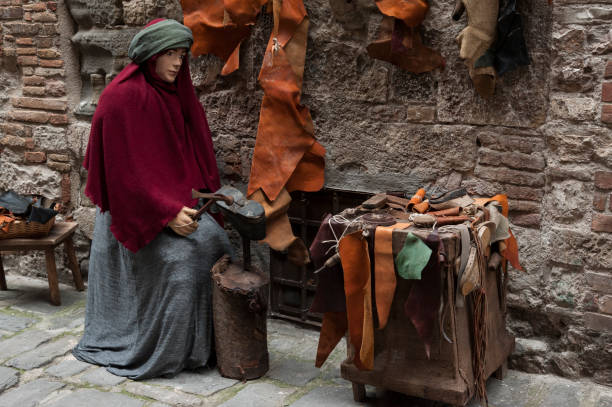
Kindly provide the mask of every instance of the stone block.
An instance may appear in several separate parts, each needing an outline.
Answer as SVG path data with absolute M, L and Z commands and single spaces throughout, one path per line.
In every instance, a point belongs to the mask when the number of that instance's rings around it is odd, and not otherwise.
M 0 325 L 4 331 L 18 332 L 26 328 L 36 322 L 36 319 L 15 315 L 0 313 Z
M 31 136 L 31 129 L 30 127 L 15 123 L 0 123 L 0 130 L 6 134 L 22 137 L 27 137 Z
M 599 211 L 604 211 L 606 207 L 607 194 L 599 192 L 596 191 L 593 196 L 593 208 Z
M 527 154 L 516 152 L 499 152 L 481 148 L 479 151 L 479 163 L 484 164 L 498 166 L 504 165 L 508 167 L 518 169 L 541 170 L 545 168 L 546 164 L 545 160 L 541 153 Z
M 225 378 L 220 375 L 216 369 L 203 369 L 196 372 L 191 372 L 185 371 L 172 378 L 157 378 L 146 381 L 147 383 L 155 385 L 168 387 L 188 393 L 197 394 L 203 396 L 208 396 L 221 390 L 232 386 L 239 382 L 237 380 Z
M 4 20 L 17 19 L 21 19 L 23 16 L 23 8 L 14 6 L 12 7 L 0 7 L 0 19 Z
M 46 369 L 45 372 L 49 375 L 56 377 L 63 378 L 69 377 L 77 374 L 92 366 L 90 364 L 77 360 L 73 359 L 69 359 L 61 362 Z
M 70 171 L 71 169 L 71 165 L 67 163 L 63 163 L 50 161 L 46 163 L 48 167 L 61 173 L 65 173 Z
M 51 114 L 49 118 L 49 123 L 53 125 L 65 125 L 69 124 L 70 120 L 66 114 Z
M 320 369 L 316 368 L 312 362 L 313 361 L 304 361 L 284 358 L 274 362 L 265 376 L 285 383 L 290 385 L 302 387 L 315 378 L 320 375 Z
M 34 45 L 34 42 L 32 38 L 28 38 L 26 37 L 24 38 L 17 38 L 14 42 L 18 45 Z
M 612 331 L 612 316 L 597 313 L 589 312 L 584 313 L 584 320 L 585 326 L 589 329 L 600 332 L 608 332 Z
M 24 96 L 45 96 L 46 92 L 44 87 L 38 86 L 25 86 L 22 88 L 22 92 Z
M 604 75 L 604 78 L 609 79 L 607 78 L 612 78 L 612 61 L 608 61 L 606 64 Z
M 48 23 L 57 22 L 58 21 L 57 17 L 55 13 L 47 12 L 42 12 L 38 13 L 33 13 L 32 16 L 33 21 L 38 22 L 44 23 Z
M 33 12 L 39 12 L 46 11 L 47 7 L 45 3 L 43 2 L 35 2 L 37 3 L 25 4 L 23 7 L 24 11 Z
M 608 171 L 597 171 L 594 175 L 594 182 L 596 187 L 600 189 L 608 190 L 612 189 L 612 172 Z
M 36 55 L 36 48 L 24 48 L 18 47 L 16 50 L 17 55 Z
M 45 78 L 41 76 L 29 76 L 23 78 L 23 84 L 27 86 L 44 86 L 45 84 Z
M 64 154 L 49 154 L 49 156 L 48 156 L 51 161 L 64 162 L 68 162 L 70 161 L 70 157 L 68 155 Z
M 12 120 L 25 122 L 32 123 L 36 123 L 43 124 L 49 122 L 49 113 L 45 112 L 35 111 L 14 110 L 9 112 L 9 116 Z
M 433 123 L 435 120 L 436 112 L 436 108 L 432 106 L 408 106 L 406 110 L 406 120 L 410 122 L 427 123 Z
M 292 404 L 293 407 L 327 406 L 342 407 L 350 407 L 355 406 L 351 389 L 346 387 L 335 387 L 328 386 L 324 387 L 318 387 L 312 390 Z
M 605 295 L 598 298 L 597 304 L 598 302 L 598 307 L 600 312 L 606 314 L 612 314 L 612 295 Z
M 95 386 L 109 387 L 116 386 L 126 380 L 126 377 L 117 376 L 110 373 L 104 367 L 99 367 L 84 374 L 78 379 L 82 382 L 91 384 Z
M 511 212 L 510 215 L 510 220 L 512 224 L 529 228 L 539 228 L 541 223 L 541 213 L 520 213 L 516 214 Z
M 64 62 L 63 60 L 55 59 L 50 60 L 44 59 L 39 59 L 38 61 L 38 65 L 42 67 L 51 68 L 60 68 L 64 66 Z
M 40 58 L 49 59 L 59 58 L 61 56 L 60 52 L 54 49 L 38 49 L 37 54 Z
M 77 338 L 70 336 L 65 336 L 57 340 L 44 344 L 35 349 L 22 354 L 6 362 L 7 366 L 15 367 L 19 369 L 30 370 L 44 365 L 50 362 L 56 357 L 63 355 L 73 348 L 78 342 Z
M 597 103 L 592 98 L 559 96 L 552 96 L 550 100 L 551 113 L 554 118 L 576 121 L 591 121 L 595 119 Z
M 544 202 L 551 217 L 560 223 L 564 223 L 568 224 L 582 218 L 585 214 L 585 208 L 590 207 L 590 191 L 586 184 L 582 182 L 573 180 L 567 180 L 560 182 L 555 182 L 551 183 L 549 194 L 545 197 Z
M 104 392 L 92 389 L 79 389 L 60 398 L 55 399 L 49 403 L 46 404 L 45 407 L 71 407 L 94 406 L 133 407 L 143 407 L 146 401 L 139 399 L 130 397 L 124 394 L 113 393 L 109 392 Z
M 596 232 L 603 232 L 612 233 L 612 215 L 607 214 L 593 213 L 593 217 L 591 227 L 592 230 Z
M 33 163 L 43 163 L 48 160 L 47 159 L 47 158 L 44 151 L 26 151 L 24 154 L 24 158 L 26 162 Z
M 605 102 L 612 102 L 612 82 L 604 82 L 602 85 L 602 101 Z
M 44 379 L 38 379 L 23 385 L 4 393 L 0 394 L 0 405 L 5 406 L 9 406 L 32 407 L 36 406 L 51 393 L 65 386 L 65 384 Z
M 19 379 L 20 372 L 17 370 L 1 366 L 0 367 L 0 394 L 4 392 L 7 389 L 13 386 L 18 383 Z
M 580 407 L 581 402 L 578 396 L 581 389 L 580 384 L 574 383 L 554 383 L 548 390 L 540 405 L 542 407 L 557 407 L 561 406 L 568 407 Z
M 67 107 L 67 101 L 59 99 L 38 98 L 26 97 L 16 97 L 11 99 L 13 106 L 21 108 L 32 109 L 36 109 L 58 111 L 65 111 Z
M 25 144 L 25 139 L 21 137 L 8 135 L 10 136 L 5 136 L 0 139 L 0 145 L 6 146 L 17 147 L 23 147 Z
M 125 390 L 133 394 L 146 397 L 172 405 L 178 405 L 187 407 L 203 405 L 204 400 L 196 396 L 184 393 L 178 391 L 155 386 L 148 385 L 138 382 L 129 381 L 125 386 Z
M 612 105 L 606 104 L 602 105 L 601 120 L 603 123 L 612 124 Z
M 141 26 L 154 19 L 164 17 L 182 21 L 183 18 L 181 5 L 179 0 L 139 0 L 123 0 L 123 19 L 127 25 L 132 25 Z
M 45 84 L 45 92 L 50 96 L 54 97 L 58 97 L 65 96 L 66 94 L 66 87 L 64 83 L 60 81 L 50 81 Z
M 543 173 L 534 173 L 506 168 L 486 167 L 478 165 L 475 170 L 475 175 L 487 180 L 496 181 L 514 185 L 521 185 L 533 187 L 543 187 L 545 183 L 545 178 Z
M 271 406 L 282 405 L 285 398 L 294 392 L 295 388 L 282 388 L 269 383 L 260 382 L 258 383 L 251 383 L 241 390 L 232 398 L 220 405 L 220 407 L 244 407 L 245 405 L 260 406 Z
M 69 147 L 66 135 L 67 131 L 66 129 L 52 126 L 38 126 L 33 129 L 33 134 L 36 144 L 40 149 L 48 151 L 66 151 Z
M 32 37 L 37 35 L 41 29 L 42 25 L 38 23 L 33 24 L 18 22 L 3 23 L 3 27 L 6 29 L 7 33 L 17 36 L 23 36 Z

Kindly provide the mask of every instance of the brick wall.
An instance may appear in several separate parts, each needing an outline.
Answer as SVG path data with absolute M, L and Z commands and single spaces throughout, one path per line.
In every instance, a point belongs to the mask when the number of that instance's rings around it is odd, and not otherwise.
M 465 16 L 459 23 L 450 20 L 453 2 L 434 0 L 424 26 L 425 43 L 443 53 L 446 69 L 414 76 L 389 64 L 369 58 L 364 47 L 375 38 L 381 17 L 372 0 L 305 0 L 311 21 L 302 102 L 311 109 L 317 138 L 327 148 L 326 186 L 375 192 L 438 185 L 449 188 L 466 187 L 473 195 L 490 196 L 503 191 L 510 197 L 510 217 L 527 273 L 510 270 L 508 328 L 520 339 L 511 366 L 530 372 L 550 372 L 570 377 L 588 376 L 601 383 L 612 384 L 612 214 L 612 34 L 609 30 L 612 8 L 608 1 L 572 0 L 519 0 L 532 64 L 499 78 L 494 98 L 486 101 L 476 95 L 463 62 L 459 58 L 455 38 L 465 25 Z M 79 169 L 88 132 L 87 106 L 95 106 L 94 84 L 107 83 L 126 62 L 124 48 L 138 26 L 155 16 L 180 14 L 177 0 L 67 1 L 80 9 L 74 28 L 62 18 L 66 4 L 0 0 L 2 63 L 0 74 L 0 187 L 14 185 L 22 192 L 42 192 L 62 199 L 81 225 L 78 242 L 81 265 L 85 272 L 94 209 L 81 192 L 87 175 Z M 241 69 L 227 77 L 220 77 L 222 62 L 211 56 L 192 60 L 193 79 L 212 127 L 219 167 L 225 181 L 244 187 L 248 177 L 262 94 L 256 80 L 272 24 L 269 16 L 261 15 L 250 39 L 241 46 Z M 10 267 L 35 268 L 38 260 L 9 257 Z M 67 40 L 74 32 L 72 52 L 79 50 L 81 61 L 67 59 Z M 83 91 L 70 83 L 83 80 Z

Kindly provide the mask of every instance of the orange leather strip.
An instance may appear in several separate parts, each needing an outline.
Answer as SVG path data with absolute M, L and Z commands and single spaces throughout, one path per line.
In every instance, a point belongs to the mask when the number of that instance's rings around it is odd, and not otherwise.
M 405 24 L 410 27 L 416 27 L 422 23 L 429 8 L 428 3 L 424 0 L 377 0 L 376 4 L 381 12 L 384 14 L 404 21 Z
M 374 249 L 375 255 L 374 259 L 375 263 L 375 297 L 378 320 L 380 330 L 384 329 L 387 323 L 396 287 L 396 279 L 392 243 L 392 234 L 394 229 L 403 229 L 409 227 L 413 223 L 399 223 L 394 225 L 385 227 L 383 226 L 376 227 Z
M 344 335 L 347 329 L 347 317 L 346 312 L 328 312 L 324 314 L 320 334 L 315 363 L 315 367 L 321 367 L 341 339 Z
M 501 252 L 502 256 L 509 261 L 514 268 L 518 270 L 525 271 L 520 264 L 519 259 L 518 244 L 511 230 L 509 230 L 510 234 L 510 237 L 504 241 L 506 245 L 506 249 Z M 499 202 L 502 207 L 502 215 L 508 217 L 509 209 L 507 196 L 504 194 L 499 194 L 490 198 L 479 198 L 475 199 L 475 204 L 483 206 L 490 202 L 495 201 Z
M 347 235 L 340 240 L 338 248 L 344 273 L 344 284 L 346 300 L 349 340 L 355 351 L 355 356 L 353 363 L 360 369 L 364 370 L 368 368 L 361 359 L 361 347 L 365 347 L 364 356 L 367 356 L 368 351 L 373 344 L 373 331 L 364 329 L 365 324 L 373 325 L 371 312 L 364 312 L 365 298 L 370 282 L 370 261 L 367 242 L 363 236 L 361 230 Z

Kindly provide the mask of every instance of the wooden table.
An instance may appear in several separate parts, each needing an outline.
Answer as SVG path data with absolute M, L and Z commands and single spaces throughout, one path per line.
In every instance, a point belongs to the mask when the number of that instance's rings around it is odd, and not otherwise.
M 445 302 L 451 304 L 443 321 L 443 328 L 452 343 L 440 336 L 440 324 L 436 322 L 430 358 L 426 357 L 423 343 L 412 324 L 406 318 L 403 305 L 410 292 L 411 282 L 398 276 L 395 294 L 387 325 L 383 330 L 375 330 L 374 369 L 370 371 L 358 370 L 351 361 L 354 351 L 348 343 L 349 359 L 341 364 L 341 377 L 352 382 L 354 400 L 361 402 L 365 399 L 365 384 L 371 385 L 418 397 L 442 402 L 457 406 L 465 406 L 475 394 L 475 375 L 472 364 L 472 339 L 471 316 L 466 305 L 459 307 L 455 305 L 454 298 L 458 261 L 461 251 L 461 244 L 458 232 L 441 232 L 440 236 L 446 250 L 447 259 L 442 268 L 442 294 Z M 505 328 L 505 306 L 501 299 L 502 275 L 500 270 L 484 272 L 483 285 L 486 289 L 488 342 L 485 358 L 485 378 L 492 375 L 501 380 L 506 366 L 506 361 L 514 348 L 514 338 Z M 411 232 L 424 239 L 432 230 L 413 227 L 400 232 Z
M 41 250 L 45 251 L 47 273 L 50 292 L 50 302 L 54 305 L 58 306 L 61 304 L 54 250 L 54 248 L 64 242 L 64 249 L 68 258 L 76 289 L 80 291 L 84 291 L 84 285 L 76 257 L 72 238 L 78 225 L 76 222 L 62 222 L 54 225 L 48 236 L 37 238 L 17 238 L 0 240 L 0 290 L 7 290 L 7 286 L 2 262 L 1 251 L 20 251 Z

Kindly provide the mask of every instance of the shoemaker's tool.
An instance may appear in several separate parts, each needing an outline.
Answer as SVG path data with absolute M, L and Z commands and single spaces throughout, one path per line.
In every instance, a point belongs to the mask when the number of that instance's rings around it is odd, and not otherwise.
M 224 216 L 225 220 L 241 235 L 243 250 L 243 264 L 232 261 L 228 255 L 223 256 L 211 270 L 213 282 L 213 318 L 218 368 L 222 376 L 242 380 L 256 379 L 264 375 L 269 369 L 269 357 L 267 346 L 266 315 L 268 299 L 269 276 L 251 265 L 250 240 L 262 240 L 265 236 L 265 209 L 256 201 L 247 200 L 241 192 L 230 186 L 224 186 L 212 195 L 229 199 L 216 199 L 215 204 Z
M 192 217 L 194 220 L 198 220 L 203 213 L 208 210 L 208 209 L 214 202 L 219 201 L 223 201 L 229 205 L 233 205 L 233 197 L 219 194 L 215 193 L 203 193 L 192 189 L 192 199 L 200 198 L 209 199 Z

